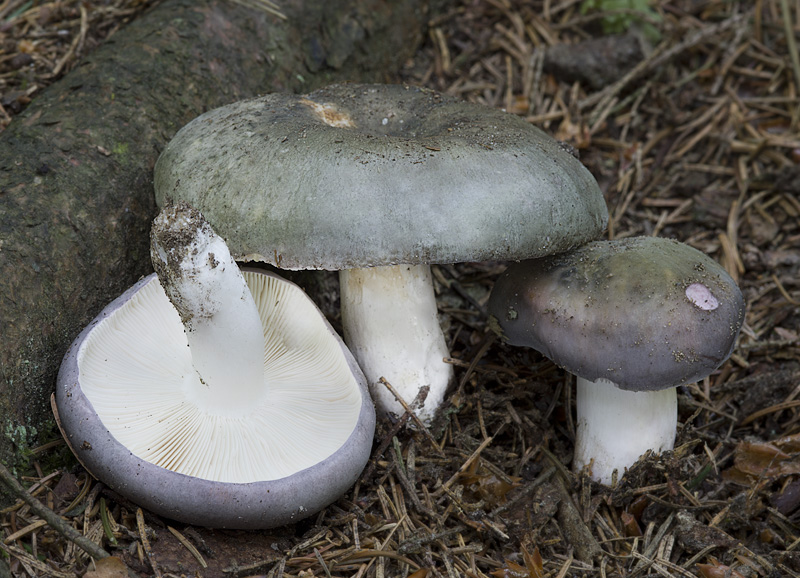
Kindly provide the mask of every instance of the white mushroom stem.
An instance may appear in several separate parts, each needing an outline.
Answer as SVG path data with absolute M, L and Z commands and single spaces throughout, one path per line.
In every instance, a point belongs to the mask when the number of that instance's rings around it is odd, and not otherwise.
M 155 220 L 151 232 L 151 258 L 165 292 L 179 313 L 184 324 L 194 367 L 201 379 L 186 379 L 187 388 L 198 388 L 198 405 L 215 413 L 250 407 L 265 393 L 264 372 L 264 333 L 256 305 L 248 287 L 224 240 L 214 232 L 199 212 L 184 206 L 166 208 Z
M 379 380 L 383 376 L 408 404 L 412 403 L 423 386 L 430 388 L 423 406 L 413 410 L 423 422 L 430 422 L 441 403 L 453 374 L 452 366 L 442 360 L 450 354 L 439 323 L 430 267 L 426 265 L 402 265 L 340 271 L 341 307 L 344 339 L 367 377 L 373 398 L 379 411 L 400 416 L 405 412 L 402 406 Z
M 634 392 L 620 389 L 611 381 L 600 379 L 594 382 L 578 377 L 576 398 L 577 414 L 577 426 L 573 469 L 578 472 L 588 465 L 591 478 L 603 484 L 611 484 L 613 472 L 617 470 L 619 479 L 648 449 L 657 453 L 673 449 L 677 424 L 677 397 L 675 387 L 658 391 Z

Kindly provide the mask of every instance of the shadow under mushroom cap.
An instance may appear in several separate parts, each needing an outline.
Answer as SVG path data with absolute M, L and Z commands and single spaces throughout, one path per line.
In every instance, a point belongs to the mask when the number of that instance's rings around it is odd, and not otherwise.
M 600 189 L 589 171 L 563 145 L 520 118 L 492 108 L 464 102 L 429 90 L 397 85 L 336 85 L 307 95 L 275 94 L 235 103 L 206 113 L 182 128 L 163 151 L 154 171 L 157 203 L 184 200 L 201 211 L 237 257 L 264 261 L 286 269 L 339 269 L 411 263 L 447 263 L 477 260 L 530 258 L 563 251 L 597 237 L 607 225 L 607 210 Z
M 566 254 L 512 264 L 498 280 L 492 292 L 489 308 L 496 330 L 511 344 L 532 347 L 572 373 L 591 381 L 604 377 L 625 390 L 657 390 L 697 381 L 706 376 L 730 356 L 744 319 L 744 299 L 734 281 L 720 265 L 703 253 L 685 244 L 662 238 L 640 237 L 620 240 L 593 242 Z
M 368 459 L 374 432 L 374 411 L 363 375 L 345 346 L 307 297 L 294 285 L 266 272 L 244 271 L 266 328 L 282 326 L 289 316 L 276 310 L 273 299 L 258 301 L 264 285 L 277 284 L 285 291 L 299 293 L 314 317 L 278 340 L 268 338 L 265 364 L 268 392 L 245 417 L 210 416 L 194 411 L 190 402 L 178 400 L 182 383 L 193 370 L 181 322 L 154 275 L 144 278 L 106 308 L 76 339 L 64 359 L 58 379 L 55 402 L 62 431 L 76 456 L 94 476 L 134 502 L 167 517 L 204 526 L 247 529 L 275 527 L 307 517 L 335 500 L 352 485 Z M 140 337 L 143 341 L 108 363 L 110 348 L 105 346 L 102 333 Z M 323 340 L 322 353 L 308 354 L 309 341 Z M 140 368 L 141 378 L 132 373 L 150 357 L 158 358 L 154 368 Z M 291 364 L 310 364 L 304 376 L 297 375 Z M 144 320 L 138 315 L 145 305 L 157 309 Z M 212 425 L 199 425 L 203 417 L 212 417 Z M 117 391 L 106 386 L 112 381 Z M 114 406 L 123 408 L 115 415 Z

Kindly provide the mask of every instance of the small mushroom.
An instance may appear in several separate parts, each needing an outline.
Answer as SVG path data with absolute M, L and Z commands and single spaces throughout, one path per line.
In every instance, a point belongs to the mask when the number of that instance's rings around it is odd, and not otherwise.
M 308 297 L 297 286 L 273 274 L 253 269 L 240 271 L 222 239 L 214 233 L 198 212 L 182 206 L 166 208 L 153 222 L 152 251 L 157 273 L 142 279 L 112 303 L 79 335 L 66 354 L 58 378 L 54 408 L 65 439 L 87 470 L 123 496 L 166 517 L 203 526 L 246 529 L 275 527 L 305 518 L 334 501 L 353 484 L 369 457 L 376 419 L 364 376 L 346 347 Z
M 744 318 L 744 300 L 735 282 L 719 264 L 701 252 L 680 242 L 659 238 L 643 237 L 609 241 L 595 241 L 566 254 L 512 264 L 495 284 L 488 304 L 492 326 L 509 344 L 533 347 L 577 377 L 577 425 L 574 467 L 577 471 L 587 466 L 593 479 L 609 484 L 615 471 L 621 474 L 648 450 L 659 452 L 673 448 L 677 419 L 676 386 L 701 380 L 729 358 Z
M 378 409 L 400 415 L 404 410 L 378 381 L 384 376 L 409 404 L 423 385 L 431 387 L 423 408 L 417 408 L 417 416 L 428 422 L 443 399 L 453 369 L 442 361 L 449 351 L 438 322 L 429 264 L 531 258 L 567 250 L 599 236 L 607 222 L 607 210 L 597 183 L 585 167 L 559 143 L 519 117 L 423 89 L 396 85 L 334 85 L 305 96 L 277 94 L 239 102 L 205 113 L 180 130 L 161 155 L 154 171 L 157 203 L 181 199 L 203 211 L 211 224 L 225 237 L 237 258 L 263 261 L 282 268 L 340 270 L 342 314 L 345 339 L 367 375 Z

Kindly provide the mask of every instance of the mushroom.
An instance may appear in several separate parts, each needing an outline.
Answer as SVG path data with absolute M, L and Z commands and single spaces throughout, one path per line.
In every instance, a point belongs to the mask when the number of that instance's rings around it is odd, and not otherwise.
M 184 206 L 167 208 L 153 221 L 152 252 L 157 273 L 143 278 L 103 310 L 76 339 L 68 351 L 59 372 L 54 408 L 62 433 L 80 462 L 97 478 L 132 501 L 169 518 L 203 526 L 244 529 L 276 527 L 307 517 L 334 501 L 353 484 L 369 457 L 376 418 L 364 376 L 346 347 L 309 298 L 297 286 L 271 273 L 253 269 L 239 270 L 225 244 L 195 210 Z
M 559 143 L 519 117 L 419 88 L 395 85 L 350 85 L 335 85 L 304 96 L 278 94 L 242 101 L 208 112 L 182 128 L 164 150 L 154 170 L 157 203 L 180 199 L 200 209 L 227 241 L 237 258 L 263 261 L 282 268 L 340 270 L 342 319 L 345 339 L 364 370 L 379 410 L 402 415 L 403 408 L 378 381 L 384 376 L 409 404 L 425 384 L 430 388 L 423 407 L 415 409 L 418 417 L 428 422 L 443 400 L 453 369 L 443 361 L 449 350 L 439 325 L 429 264 L 530 258 L 567 250 L 598 236 L 607 224 L 607 210 L 597 183 L 585 167 Z
M 510 344 L 532 347 L 577 376 L 577 423 L 574 468 L 577 472 L 587 466 L 593 479 L 609 485 L 616 470 L 621 474 L 648 450 L 658 452 L 673 449 L 677 420 L 676 386 L 704 379 L 730 356 L 744 318 L 744 299 L 736 284 L 721 266 L 705 254 L 685 244 L 662 238 L 641 237 L 610 241 L 592 242 L 569 253 L 511 264 L 495 284 L 488 305 L 491 326 Z

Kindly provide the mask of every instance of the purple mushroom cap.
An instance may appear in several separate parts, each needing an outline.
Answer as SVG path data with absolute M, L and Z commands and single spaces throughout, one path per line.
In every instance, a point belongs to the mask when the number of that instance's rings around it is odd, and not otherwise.
M 570 372 L 591 381 L 604 377 L 623 389 L 636 391 L 665 389 L 704 378 L 730 356 L 744 319 L 744 300 L 735 282 L 719 264 L 703 253 L 685 244 L 663 238 L 640 237 L 619 240 L 593 242 L 564 254 L 512 264 L 497 281 L 488 304 L 494 328 L 509 344 L 533 347 Z
M 88 372 L 98 372 L 91 365 L 104 367 L 105 358 L 87 364 L 86 360 L 106 337 L 90 337 L 100 329 L 112 333 L 118 331 L 119 312 L 132 307 L 133 315 L 139 315 L 150 298 L 135 302 L 145 290 L 156 295 L 165 307 L 151 320 L 134 322 L 153 326 L 153 333 L 162 333 L 160 323 L 169 324 L 169 332 L 182 335 L 181 321 L 164 294 L 154 274 L 142 279 L 109 305 L 87 326 L 70 347 L 60 369 L 55 397 L 56 415 L 65 438 L 80 462 L 97 478 L 130 500 L 163 516 L 187 523 L 211 527 L 243 529 L 271 528 L 294 522 L 313 514 L 337 499 L 354 483 L 369 458 L 374 433 L 375 415 L 364 377 L 349 351 L 321 314 L 306 297 L 308 307 L 317 311 L 319 317 L 299 323 L 306 329 L 326 333 L 321 339 L 328 344 L 319 372 L 330 371 L 327 359 L 333 357 L 336 370 L 353 376 L 343 387 L 353 389 L 341 395 L 350 399 L 339 409 L 351 423 L 330 428 L 344 431 L 333 449 L 309 459 L 314 462 L 293 472 L 276 475 L 264 480 L 220 481 L 177 472 L 142 458 L 118 439 L 124 432 L 97 404 L 108 406 L 106 398 L 114 397 L 113 391 L 87 394 L 84 388 Z M 301 430 L 307 426 L 325 432 L 319 414 L 300 406 L 282 408 L 278 406 L 294 394 L 290 391 L 277 394 L 267 409 L 256 411 L 288 414 L 286 428 Z M 244 271 L 252 290 L 253 278 L 267 284 L 276 279 L 302 293 L 296 286 L 272 274 L 255 270 Z M 263 455 L 212 456 L 209 446 L 198 450 L 212 460 L 231 460 L 235 457 L 254 461 L 263 459 Z M 289 444 L 294 436 L 303 440 L 303 432 L 284 431 L 276 444 Z M 273 457 L 292 452 L 292 448 L 277 447 L 269 454 Z M 185 340 L 175 345 L 178 357 L 184 355 L 187 348 Z M 307 392 L 294 395 L 307 398 L 310 406 L 319 401 Z M 143 348 L 164 348 L 164 343 L 157 341 Z M 137 419 L 146 419 L 147 409 L 138 413 Z M 230 453 L 234 454 L 241 450 L 234 443 Z M 167 378 L 162 387 L 173 387 Z M 321 440 L 316 444 L 305 445 L 324 445 L 329 440 Z M 263 424 L 253 423 L 253 428 L 264 428 Z M 147 398 L 147 391 L 142 391 L 140 398 Z M 274 362 L 265 359 L 265 367 Z M 173 443 L 166 438 L 162 444 Z M 289 350 L 292 344 L 282 344 Z

